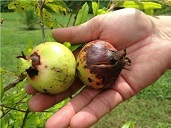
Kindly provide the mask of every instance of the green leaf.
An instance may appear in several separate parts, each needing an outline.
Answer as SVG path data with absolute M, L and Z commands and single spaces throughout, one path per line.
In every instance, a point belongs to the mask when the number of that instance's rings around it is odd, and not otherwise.
M 52 29 L 53 27 L 53 21 L 51 13 L 49 13 L 44 7 L 43 9 L 43 17 L 44 23 L 47 27 Z
M 149 15 L 154 15 L 154 10 L 152 9 L 145 9 L 145 13 Z
M 72 44 L 72 46 L 70 42 L 64 42 L 63 45 L 64 45 L 68 48 L 73 52 L 74 51 L 83 45 L 85 44 Z
M 60 8 L 63 8 L 59 5 L 56 5 L 52 3 L 47 3 L 46 6 L 50 8 L 50 9 L 58 14 L 59 14 L 62 9 Z
M 154 2 L 142 2 L 130 1 L 126 1 L 124 2 L 119 6 L 122 7 L 130 8 L 145 9 L 161 9 L 162 7 L 162 5 Z
M 98 9 L 97 15 L 105 14 L 108 13 L 107 10 L 107 8 L 101 8 L 103 9 Z
M 134 123 L 132 122 L 127 122 L 121 127 L 124 128 L 134 128 Z
M 18 92 L 14 91 L 16 92 L 12 92 L 8 95 L 7 96 L 5 95 L 2 100 L 3 104 L 10 105 L 11 105 L 15 104 L 18 100 L 22 100 L 20 99 L 25 96 L 26 93 L 24 89 L 22 90 L 21 90 Z
M 26 56 L 30 55 L 31 52 L 33 48 L 33 40 L 31 39 L 30 38 L 27 46 L 25 52 L 24 52 Z
M 64 4 L 63 0 L 58 0 L 53 2 L 57 5 L 59 5 L 64 8 L 68 11 L 69 11 L 69 9 L 65 3 Z
M 53 28 L 58 28 L 59 26 L 59 25 L 63 27 L 60 23 L 59 24 L 56 18 L 54 19 L 53 20 Z
M 71 46 L 71 43 L 69 42 L 64 42 L 63 45 L 67 47 L 69 50 Z
M 46 0 L 46 2 L 44 3 L 53 2 L 53 0 Z
M 0 75 L 0 104 L 3 97 L 4 93 L 4 85 L 2 77 L 2 75 Z
M 8 9 L 13 9 L 20 12 L 25 10 L 33 6 L 27 1 L 13 1 L 8 4 Z
M 63 12 L 65 15 L 68 10 L 69 12 L 69 10 L 66 5 L 62 0 L 55 1 L 51 0 L 53 1 L 50 0 L 46 1 L 45 7 L 46 6 L 50 8 L 50 9 L 58 14 L 61 12 Z
M 86 2 L 79 11 L 77 16 L 75 24 L 76 26 L 81 24 L 87 21 L 88 19 L 88 14 L 89 8 L 87 2 Z
M 32 63 L 31 59 L 25 60 L 27 59 L 19 58 L 19 74 L 21 74 L 25 73 L 26 69 L 28 69 L 32 64 Z
M 70 48 L 71 51 L 73 52 L 74 51 L 83 45 L 84 44 L 72 44 Z
M 92 2 L 92 7 L 93 13 L 96 17 L 99 7 L 99 1 L 98 3 L 96 2 Z

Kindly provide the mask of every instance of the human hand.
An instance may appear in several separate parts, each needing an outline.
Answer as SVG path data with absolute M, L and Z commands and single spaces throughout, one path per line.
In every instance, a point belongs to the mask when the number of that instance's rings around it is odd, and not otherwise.
M 123 9 L 115 12 L 104 15 L 100 15 L 85 23 L 80 26 L 60 29 L 56 29 L 52 32 L 54 39 L 59 42 L 70 41 L 73 45 L 82 42 L 87 42 L 98 39 L 106 41 L 110 43 L 118 50 L 123 50 L 126 45 L 127 51 L 127 57 L 131 59 L 132 63 L 129 70 L 123 70 L 121 74 L 115 84 L 109 89 L 104 91 L 100 90 L 96 90 L 88 87 L 86 87 L 65 106 L 60 110 L 50 117 L 46 123 L 46 128 L 67 127 L 89 127 L 123 101 L 128 99 L 133 96 L 146 87 L 157 80 L 167 69 L 171 67 L 170 56 L 171 44 L 170 39 L 166 38 L 162 31 L 160 31 L 157 25 L 157 21 L 141 12 L 135 9 Z M 68 97 L 74 93 L 77 90 L 82 87 L 82 82 L 78 79 L 76 79 L 73 85 L 67 90 L 59 94 L 53 95 L 49 95 L 38 93 L 30 99 L 29 106 L 32 111 L 42 111 L 50 107 Z M 37 92 L 29 85 L 26 86 L 26 91 L 31 94 Z

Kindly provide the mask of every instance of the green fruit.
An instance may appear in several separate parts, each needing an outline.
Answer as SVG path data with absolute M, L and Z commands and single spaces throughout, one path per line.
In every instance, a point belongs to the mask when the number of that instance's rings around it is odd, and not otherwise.
M 45 42 L 47 43 L 43 43 L 35 47 L 32 51 L 30 56 L 26 58 L 33 60 L 32 61 L 32 66 L 30 67 L 26 70 L 29 82 L 35 89 L 43 93 L 48 93 L 52 94 L 59 93 L 63 91 L 64 91 L 71 86 L 73 82 L 75 77 L 75 73 L 76 63 L 75 58 L 71 51 L 68 48 L 63 45 L 59 43 L 53 42 Z
M 123 68 L 127 65 L 128 67 L 131 63 L 131 61 L 130 59 L 126 57 L 126 49 L 123 51 L 117 51 L 110 43 L 100 40 L 96 40 L 88 43 L 83 47 L 78 55 L 77 60 L 77 73 L 82 82 L 86 85 L 96 89 L 104 88 L 108 88 L 112 86 L 114 84 Z

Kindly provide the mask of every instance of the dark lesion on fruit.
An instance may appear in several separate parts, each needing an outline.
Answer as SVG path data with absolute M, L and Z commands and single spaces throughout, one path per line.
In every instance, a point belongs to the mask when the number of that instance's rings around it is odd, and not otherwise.
M 122 70 L 122 69 L 126 69 L 125 66 L 131 66 L 131 60 L 127 57 L 126 56 L 126 47 L 122 53 L 118 51 L 119 52 L 114 52 L 113 57 L 116 59 L 114 59 L 116 62 L 110 65 L 112 66 L 111 71 L 109 75 L 109 77 L 107 81 L 106 80 L 104 84 L 106 88 L 107 88 L 114 84 Z
M 44 92 L 47 92 L 47 89 L 43 89 Z
M 62 69 L 54 67 L 52 67 L 51 70 L 53 70 L 58 73 L 62 73 L 63 72 Z
M 102 61 L 100 62 L 96 62 L 91 65 L 90 70 L 91 73 L 96 74 L 96 76 L 98 79 L 102 79 L 102 80 L 101 84 L 105 86 L 102 88 L 107 88 L 114 84 L 122 70 L 122 69 L 126 69 L 125 66 L 130 66 L 131 64 L 131 60 L 127 57 L 126 56 L 126 49 L 123 50 L 125 51 L 120 52 L 122 51 L 114 51 L 110 50 L 111 54 L 111 58 L 110 58 L 107 63 L 107 61 L 103 62 Z
M 32 65 L 35 69 L 39 64 L 40 66 L 40 57 L 37 52 L 33 52 L 35 53 L 31 54 L 29 58 L 32 60 Z
M 37 70 L 37 66 L 41 64 L 40 61 L 40 57 L 37 52 L 35 52 L 28 57 L 28 58 L 32 60 L 32 66 L 30 68 L 26 69 L 26 71 L 29 77 L 32 78 L 33 78 L 38 75 L 39 71 Z
M 119 68 L 120 66 L 121 70 L 126 66 L 131 66 L 131 60 L 127 57 L 126 56 L 127 52 L 126 51 L 126 47 L 123 52 L 119 52 L 118 50 L 118 52 L 114 52 L 113 55 L 113 59 L 116 60 L 115 64 L 112 66 L 115 66 L 115 68 Z
M 88 78 L 88 81 L 91 83 L 93 80 L 90 78 Z
M 26 60 L 27 60 L 31 59 L 32 61 L 32 65 L 27 69 L 26 70 L 27 73 L 30 78 L 32 78 L 37 75 L 38 75 L 39 70 L 38 72 L 37 67 L 39 64 L 40 66 L 40 56 L 36 53 L 38 52 L 35 52 L 29 56 L 26 56 L 22 50 L 21 53 L 22 55 L 16 57 L 18 58 L 22 58 Z
M 38 70 L 31 67 L 27 69 L 26 70 L 26 71 L 30 78 L 32 78 L 37 75 L 38 75 Z

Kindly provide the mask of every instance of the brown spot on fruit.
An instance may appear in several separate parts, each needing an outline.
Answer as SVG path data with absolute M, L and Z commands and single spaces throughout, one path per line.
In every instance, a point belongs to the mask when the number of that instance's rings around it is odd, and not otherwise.
M 42 89 L 46 92 L 48 91 L 46 89 Z
M 92 80 L 91 77 L 90 79 L 89 77 L 88 80 L 91 84 Z
M 29 77 L 32 79 L 34 78 L 34 76 L 38 75 L 38 70 L 31 67 L 28 69 L 26 69 L 26 71 Z
M 40 66 L 40 57 L 37 52 L 34 52 L 34 53 L 30 55 L 30 59 L 32 60 L 32 65 L 35 69 L 39 64 Z
M 26 71 L 29 77 L 32 79 L 35 77 L 33 76 L 37 76 L 39 71 L 37 70 L 37 66 L 40 65 L 40 56 L 36 53 L 38 52 L 35 52 L 28 57 L 28 58 L 32 60 L 32 66 L 28 69 L 26 69 Z
M 123 51 L 117 51 L 112 45 L 107 42 L 100 40 L 95 40 L 97 41 L 93 41 L 85 45 L 80 52 L 77 59 L 77 63 L 79 63 L 79 65 L 77 65 L 77 71 L 79 72 L 79 76 L 83 83 L 94 88 L 107 88 L 114 84 L 122 70 L 125 66 L 130 66 L 131 62 L 131 60 L 130 59 L 126 57 L 126 49 Z

